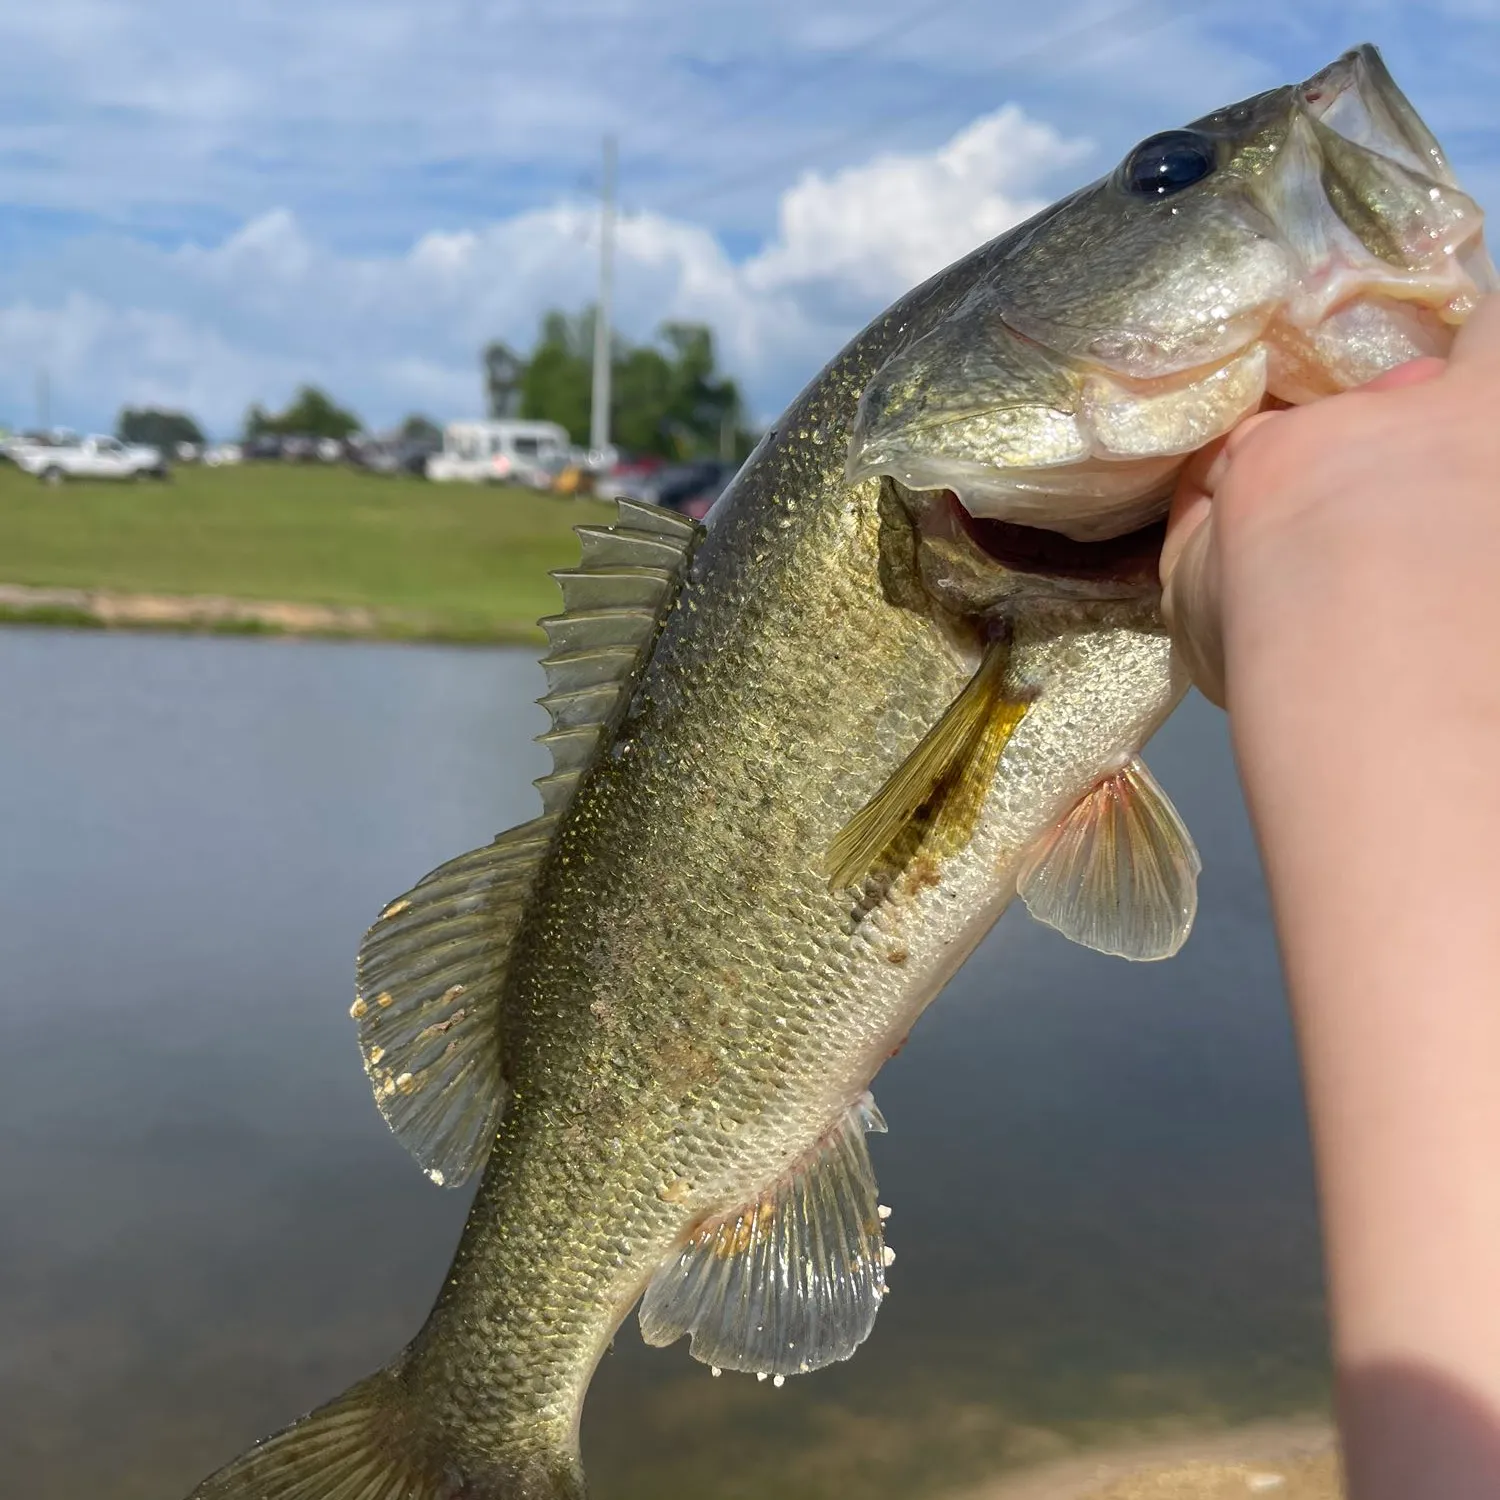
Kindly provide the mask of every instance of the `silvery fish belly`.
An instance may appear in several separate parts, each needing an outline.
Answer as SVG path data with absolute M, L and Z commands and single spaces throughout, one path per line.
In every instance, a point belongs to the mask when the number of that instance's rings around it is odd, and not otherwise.
M 1198 864 L 1189 835 L 1138 755 L 1183 692 L 1157 612 L 1156 561 L 1167 497 L 1187 456 L 1266 403 L 1315 400 L 1420 353 L 1441 352 L 1491 278 L 1477 210 L 1372 48 L 1358 49 L 1302 85 L 1281 87 L 1140 144 L 1115 171 L 932 278 L 852 340 L 769 432 L 703 530 L 676 514 L 624 503 L 615 526 L 583 529 L 580 565 L 560 576 L 566 611 L 547 622 L 551 772 L 536 820 L 442 866 L 385 909 L 363 942 L 353 1017 L 379 1109 L 434 1182 L 483 1176 L 457 1256 L 428 1323 L 392 1364 L 204 1482 L 202 1500 L 369 1500 L 581 1496 L 578 1421 L 593 1366 L 634 1304 L 650 1343 L 686 1338 L 705 1365 L 782 1381 L 851 1355 L 874 1326 L 893 1261 L 866 1140 L 885 1126 L 870 1093 L 877 1070 L 1014 895 L 1077 942 L 1136 960 L 1168 957 L 1189 934 Z

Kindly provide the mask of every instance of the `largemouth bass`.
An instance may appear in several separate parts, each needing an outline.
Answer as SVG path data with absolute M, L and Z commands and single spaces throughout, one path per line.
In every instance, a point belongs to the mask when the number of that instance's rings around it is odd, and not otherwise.
M 427 1324 L 392 1364 L 207 1479 L 197 1500 L 575 1500 L 584 1493 L 577 1438 L 585 1391 L 612 1334 L 636 1302 L 648 1342 L 690 1337 L 692 1354 L 712 1367 L 782 1380 L 850 1356 L 873 1328 L 891 1260 L 865 1136 L 884 1127 L 869 1091 L 876 1071 L 1013 897 L 1078 941 L 1137 960 L 1167 957 L 1188 935 L 1199 863 L 1188 834 L 1138 754 L 1185 690 L 1159 619 L 1156 565 L 1167 495 L 1187 456 L 1265 403 L 1311 401 L 1421 353 L 1440 353 L 1492 277 L 1476 208 L 1372 48 L 1357 49 L 1303 84 L 1278 88 L 1141 143 L 1115 171 L 933 277 L 876 320 L 818 375 L 759 446 L 703 530 L 675 514 L 622 503 L 617 526 L 584 529 L 581 565 L 560 577 L 567 611 L 546 623 L 553 773 L 542 780 L 543 815 L 435 871 L 383 911 L 362 944 L 353 1016 L 379 1108 L 434 1181 L 484 1175 L 454 1261 Z

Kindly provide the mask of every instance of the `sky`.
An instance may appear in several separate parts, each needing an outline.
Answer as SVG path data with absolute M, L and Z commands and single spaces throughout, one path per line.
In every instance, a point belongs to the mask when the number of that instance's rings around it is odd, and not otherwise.
M 757 420 L 769 422 L 849 336 L 910 286 L 1116 162 L 1137 139 L 1264 88 L 1306 77 L 1354 42 L 1375 41 L 1482 204 L 1500 204 L 1500 0 L 1053 0 L 709 0 L 257 0 L 225 7 L 194 0 L 5 0 L 0 5 L 0 424 L 37 422 L 39 373 L 45 372 L 53 423 L 107 431 L 122 404 L 182 407 L 220 438 L 234 436 L 251 401 L 276 409 L 304 382 L 319 383 L 376 429 L 417 410 L 444 421 L 482 413 L 479 348 L 493 337 L 526 351 L 548 306 L 580 309 L 596 292 L 602 138 L 615 136 L 620 154 L 615 326 L 639 342 L 669 318 L 707 321 Z

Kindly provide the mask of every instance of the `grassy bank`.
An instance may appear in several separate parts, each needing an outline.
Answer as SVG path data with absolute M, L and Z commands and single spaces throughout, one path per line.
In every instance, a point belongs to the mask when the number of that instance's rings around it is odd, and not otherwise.
M 431 484 L 409 477 L 379 477 L 345 469 L 277 464 L 218 469 L 180 468 L 171 483 L 75 483 L 52 490 L 8 465 L 0 465 L 0 583 L 134 595 L 201 596 L 285 602 L 371 612 L 373 633 L 393 636 L 505 640 L 539 640 L 534 621 L 559 607 L 559 593 L 546 573 L 578 557 L 572 526 L 609 516 L 613 508 L 510 488 Z M 25 609 L 7 608 L 4 618 L 27 618 Z

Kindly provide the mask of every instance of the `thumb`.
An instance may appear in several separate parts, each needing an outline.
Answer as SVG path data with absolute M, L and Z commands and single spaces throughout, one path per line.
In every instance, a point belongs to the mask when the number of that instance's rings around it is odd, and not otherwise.
M 1222 709 L 1226 705 L 1224 650 L 1219 592 L 1219 575 L 1211 506 L 1203 505 L 1195 519 L 1185 523 L 1192 527 L 1185 538 L 1177 539 L 1164 583 L 1162 612 L 1179 661 L 1203 695 Z
M 1180 477 L 1173 498 L 1160 564 L 1163 592 L 1161 609 L 1179 662 L 1205 697 L 1221 708 L 1226 706 L 1225 669 L 1220 590 L 1220 574 L 1213 516 L 1215 494 L 1227 471 L 1232 454 L 1258 426 L 1277 419 L 1276 412 L 1263 412 L 1247 418 L 1225 438 L 1202 449 L 1191 458 Z

